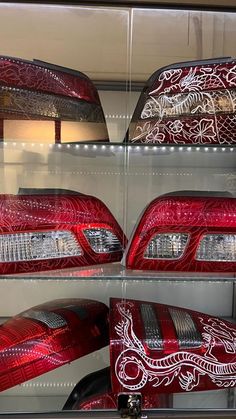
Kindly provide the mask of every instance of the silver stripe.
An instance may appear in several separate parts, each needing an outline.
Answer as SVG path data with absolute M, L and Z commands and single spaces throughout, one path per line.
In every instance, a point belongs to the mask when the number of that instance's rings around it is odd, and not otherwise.
M 141 314 L 143 322 L 145 333 L 145 342 L 148 348 L 153 350 L 162 349 L 163 349 L 163 342 L 161 334 L 161 331 L 158 323 L 156 314 L 151 304 L 141 304 Z
M 200 347 L 202 344 L 202 340 L 201 335 L 198 330 L 190 314 L 183 310 L 173 309 L 175 308 L 169 308 L 169 313 L 172 319 L 176 331 L 180 349 L 184 349 Z
M 65 319 L 60 315 L 54 312 L 48 311 L 42 311 L 30 310 L 30 311 L 23 313 L 22 316 L 23 317 L 39 321 L 46 325 L 47 326 L 51 329 L 56 329 L 67 325 L 67 323 Z

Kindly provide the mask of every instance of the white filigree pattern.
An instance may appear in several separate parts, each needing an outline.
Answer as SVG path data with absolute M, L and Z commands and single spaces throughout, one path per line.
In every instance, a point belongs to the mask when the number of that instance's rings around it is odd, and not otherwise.
M 236 65 L 229 67 L 223 64 L 219 65 L 172 69 L 168 69 L 162 72 L 159 76 L 156 83 L 157 87 L 150 92 L 142 111 L 134 133 L 131 142 L 160 143 L 168 142 L 179 144 L 183 143 L 202 144 L 212 143 L 213 144 L 231 144 L 236 142 L 236 128 L 234 124 L 234 115 L 236 111 Z M 182 127 L 179 129 L 173 128 L 173 123 L 176 128 L 176 120 L 181 121 Z
M 157 93 L 161 90 L 163 90 L 163 85 L 165 80 L 171 81 L 171 85 L 167 88 L 164 89 L 164 93 L 174 92 L 178 88 L 184 92 L 194 92 L 203 90 L 207 88 L 210 89 L 221 89 L 227 88 L 227 84 L 221 76 L 222 71 L 225 70 L 226 72 L 226 82 L 233 81 L 234 82 L 236 75 L 236 66 L 230 69 L 226 68 L 228 67 L 222 68 L 219 72 L 219 65 L 211 66 L 201 67 L 197 73 L 197 67 L 190 67 L 186 76 L 183 68 L 177 69 L 173 69 L 162 72 L 158 79 L 158 88 L 157 88 L 149 93 L 152 95 Z
M 228 72 L 226 76 L 226 79 L 230 86 L 236 86 L 236 65 L 232 67 Z
M 211 337 L 211 339 L 216 339 L 220 340 L 224 347 L 226 353 L 232 354 L 236 354 L 236 331 L 221 320 L 216 318 L 209 318 L 207 322 L 205 322 L 201 317 L 200 320 L 203 325 L 204 325 L 203 329 L 205 330 L 207 335 Z
M 206 92 L 193 92 L 185 94 L 181 93 L 170 95 L 162 94 L 158 97 L 150 96 L 145 104 L 141 114 L 141 119 L 147 119 L 154 118 L 160 122 L 162 118 L 186 116 L 191 116 L 205 114 L 212 114 L 212 115 L 224 112 L 236 112 L 236 93 L 235 89 L 230 91 L 226 89 L 225 90 Z
M 193 143 L 200 143 L 204 144 L 214 142 L 215 136 L 216 138 L 216 133 L 214 127 L 213 122 L 214 121 L 203 118 L 202 120 L 198 121 L 197 121 L 191 126 L 190 131 L 190 139 L 191 137 Z
M 133 318 L 130 310 L 132 302 L 125 305 L 118 302 L 117 307 L 122 319 L 115 328 L 116 332 L 120 337 L 124 348 L 116 359 L 115 368 L 116 377 L 124 389 L 136 391 L 142 389 L 147 383 L 153 387 L 158 387 L 162 386 L 166 387 L 175 382 L 183 391 L 190 391 L 197 388 L 200 382 L 202 377 L 207 376 L 215 386 L 225 388 L 236 385 L 236 362 L 230 362 L 226 363 L 220 362 L 212 352 L 219 341 L 223 344 L 226 353 L 236 354 L 236 334 L 235 330 L 219 319 L 211 318 L 204 322 L 203 318 L 199 317 L 199 321 L 202 323 L 204 331 L 202 337 L 206 351 L 204 355 L 200 355 L 185 351 L 179 351 L 156 359 L 146 355 L 145 350 L 141 342 L 136 335 L 133 329 Z M 135 372 L 129 373 L 131 367 Z

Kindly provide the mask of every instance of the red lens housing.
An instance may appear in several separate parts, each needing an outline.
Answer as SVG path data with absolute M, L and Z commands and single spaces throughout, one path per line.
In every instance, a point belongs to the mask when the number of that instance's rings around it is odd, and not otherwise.
M 0 326 L 0 391 L 2 391 L 52 370 L 103 347 L 108 344 L 108 307 L 102 303 L 91 300 L 69 299 L 63 299 L 46 303 L 32 308 L 14 317 Z
M 204 235 L 228 235 L 235 238 L 236 230 L 236 199 L 225 197 L 187 196 L 178 196 L 166 195 L 154 199 L 145 209 L 135 229 L 127 247 L 124 260 L 127 268 L 141 270 L 172 271 L 213 272 L 236 272 L 236 259 L 235 250 L 232 250 L 234 260 L 198 260 L 197 255 L 198 250 Z M 164 235 L 173 234 L 187 236 L 185 248 L 180 257 L 172 258 L 148 258 L 144 256 L 151 241 L 157 234 Z
M 227 145 L 236 144 L 236 129 L 234 99 L 236 95 L 236 60 L 229 58 L 224 58 L 187 62 L 170 65 L 155 72 L 148 81 L 142 92 L 131 122 L 128 135 L 128 141 L 134 143 L 176 144 Z
M 1 259 L 0 266 L 0 275 L 6 274 L 26 273 L 41 271 L 93 265 L 114 262 L 121 259 L 126 242 L 126 238 L 120 227 L 109 210 L 102 201 L 92 196 L 80 194 L 75 195 L 65 194 L 54 195 L 46 194 L 44 195 L 0 195 L 0 239 L 3 243 L 10 235 L 15 234 L 19 239 L 19 250 L 24 246 L 20 243 L 20 238 L 26 235 L 33 235 L 32 241 L 37 239 L 37 236 L 56 233 L 58 232 L 68 234 L 73 238 L 73 245 L 80 249 L 80 254 L 76 255 L 60 257 L 55 255 L 51 259 L 49 249 L 47 257 L 47 250 L 50 246 L 46 242 L 45 249 L 45 254 L 43 258 L 27 257 L 23 260 L 19 260 L 18 250 L 10 253 L 16 255 L 10 260 Z M 100 234 L 101 231 L 101 236 L 104 241 L 104 249 L 99 248 L 96 252 L 96 234 Z M 94 232 L 95 237 L 90 243 L 85 234 L 87 231 Z M 11 248 L 16 245 L 17 240 L 11 235 Z M 115 247 L 112 241 L 115 237 Z M 25 254 L 29 251 L 26 249 Z
M 122 392 L 135 392 L 150 396 L 160 393 L 171 393 L 230 388 L 236 386 L 236 364 L 235 359 L 236 349 L 235 338 L 236 328 L 235 324 L 201 313 L 183 308 L 169 306 L 162 304 L 131 300 L 111 299 L 110 308 L 110 347 L 113 391 L 117 393 Z

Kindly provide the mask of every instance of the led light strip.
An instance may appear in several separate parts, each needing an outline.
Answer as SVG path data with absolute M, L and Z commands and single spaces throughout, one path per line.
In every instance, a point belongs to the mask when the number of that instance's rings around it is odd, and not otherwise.
M 128 146 L 125 144 L 111 144 L 107 143 L 103 145 L 101 140 L 101 144 L 87 144 L 83 143 L 79 144 L 67 143 L 58 143 L 54 144 L 34 142 L 10 141 L 3 143 L 3 147 L 11 149 L 12 147 L 21 149 L 26 147 L 26 145 L 33 147 L 62 149 L 67 148 L 65 149 L 86 150 L 91 151 L 100 150 L 104 151 L 107 150 L 111 150 L 116 152 L 128 149 L 128 151 L 140 151 L 161 153 L 164 152 L 203 152 L 220 152 L 218 153 L 227 152 L 236 152 L 236 147 L 230 147 L 228 146 L 224 147 L 220 146 L 216 147 L 208 146 L 210 147 L 202 146 L 184 146 L 175 144 L 175 146 L 171 145 L 161 146 L 149 145 L 151 146 L 143 145 L 138 146 L 134 143 Z

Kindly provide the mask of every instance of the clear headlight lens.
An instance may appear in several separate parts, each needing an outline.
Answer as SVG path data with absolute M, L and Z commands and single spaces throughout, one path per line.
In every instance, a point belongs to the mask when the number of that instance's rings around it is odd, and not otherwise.
M 203 261 L 229 261 L 231 262 L 236 261 L 236 234 L 206 234 L 202 238 L 197 250 L 196 259 Z
M 87 239 L 92 249 L 95 253 L 109 253 L 123 250 L 120 242 L 116 235 L 111 231 L 103 228 L 90 228 L 92 229 L 87 229 L 83 230 L 83 232 Z
M 67 257 L 75 256 L 79 256 L 83 253 L 73 233 L 66 231 L 54 231 L 38 232 L 32 232 L 9 234 L 4 234 L 0 235 L 0 262 L 10 262 L 25 261 L 47 259 Z
M 189 234 L 183 233 L 167 233 L 165 234 L 158 234 L 153 237 L 149 243 L 144 254 L 144 258 L 153 259 L 178 259 L 182 256 L 184 252 L 189 238 Z

